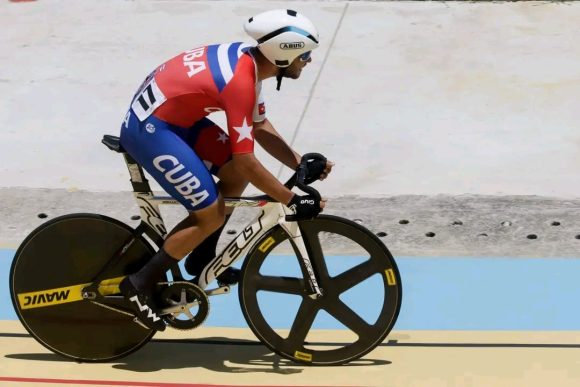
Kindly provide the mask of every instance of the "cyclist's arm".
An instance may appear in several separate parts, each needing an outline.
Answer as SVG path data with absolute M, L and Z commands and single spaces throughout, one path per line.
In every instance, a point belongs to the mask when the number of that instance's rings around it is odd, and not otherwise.
M 254 123 L 254 134 L 256 140 L 267 152 L 285 165 L 294 170 L 300 163 L 301 156 L 291 148 L 276 130 L 267 118 L 262 121 Z
M 251 71 L 245 71 L 243 67 L 236 70 L 236 74 L 223 90 L 221 96 L 227 120 L 233 161 L 236 169 L 242 176 L 260 190 L 281 203 L 288 204 L 295 194 L 288 189 L 273 176 L 256 158 L 253 152 L 255 131 L 253 119 L 253 113 L 256 100 L 254 79 L 248 76 L 254 74 L 253 63 L 249 62 L 245 65 L 251 65 Z
M 233 154 L 233 161 L 237 171 L 246 179 L 252 183 L 258 189 L 281 203 L 288 204 L 294 195 L 295 194 L 282 184 L 258 161 L 253 153 L 242 153 L 240 154 Z

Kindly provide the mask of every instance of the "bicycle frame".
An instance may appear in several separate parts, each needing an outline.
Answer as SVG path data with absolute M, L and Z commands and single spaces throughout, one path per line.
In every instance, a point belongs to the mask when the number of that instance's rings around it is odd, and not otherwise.
M 226 246 L 203 270 L 198 280 L 198 286 L 205 290 L 212 281 L 227 268 L 243 256 L 261 239 L 263 235 L 278 224 L 283 227 L 290 237 L 290 241 L 300 258 L 299 262 L 307 280 L 309 297 L 318 298 L 322 296 L 322 290 L 319 286 L 315 269 L 312 264 L 297 221 L 287 221 L 286 216 L 291 214 L 290 210 L 285 206 L 266 196 L 252 197 L 224 198 L 226 207 L 261 207 L 263 211 Z M 152 191 L 141 167 L 129 154 L 123 153 L 130 175 L 136 201 L 139 207 L 142 221 L 140 228 L 144 229 L 145 234 L 160 247 L 167 234 L 167 230 L 159 210 L 159 205 L 177 205 L 178 201 L 168 196 L 155 196 Z M 171 270 L 174 281 L 183 279 L 178 267 Z M 275 241 L 268 237 L 258 248 L 266 249 Z
M 283 358 L 309 365 L 338 365 L 360 358 L 380 344 L 390 332 L 400 312 L 402 287 L 396 263 L 388 250 L 375 234 L 355 222 L 336 216 L 322 216 L 312 221 L 296 221 L 290 209 L 268 197 L 226 198 L 227 207 L 258 207 L 259 215 L 235 237 L 218 256 L 214 257 L 194 280 L 184 280 L 179 264 L 172 264 L 173 277 L 163 275 L 146 293 L 154 298 L 156 313 L 170 326 L 177 329 L 192 329 L 202 324 L 209 312 L 208 296 L 230 292 L 230 287 L 219 282 L 215 289 L 205 289 L 222 271 L 246 254 L 239 287 L 239 304 L 250 329 L 263 344 Z M 102 214 L 80 213 L 65 215 L 45 223 L 29 234 L 16 253 L 10 271 L 10 293 L 17 316 L 31 336 L 48 349 L 78 362 L 111 361 L 136 351 L 151 339 L 156 332 L 141 321 L 119 287 L 127 277 L 154 256 L 156 247 L 162 247 L 167 234 L 159 209 L 160 204 L 178 204 L 173 198 L 153 195 L 142 169 L 129 155 L 123 154 L 130 172 L 135 199 L 138 203 L 142 219 L 136 228 Z M 317 240 L 322 232 L 346 238 L 360 247 L 365 261 L 332 277 L 326 267 L 323 240 Z M 264 306 L 258 294 L 264 290 L 276 294 L 300 296 L 300 304 L 287 335 L 282 337 L 266 316 L 279 311 Z M 373 322 L 356 312 L 340 295 L 377 274 L 381 278 L 372 293 L 379 295 L 364 301 L 379 307 L 379 316 Z M 302 273 L 290 276 L 262 273 L 263 267 L 279 260 L 270 257 L 279 244 L 289 240 Z M 354 334 L 326 349 L 327 340 L 311 331 L 318 329 L 315 323 L 318 314 L 323 309 Z M 308 160 L 321 160 L 316 154 L 305 154 L 297 170 L 295 182 L 296 187 L 319 200 L 319 192 L 305 184 Z M 124 153 L 116 137 L 106 136 L 103 141 L 110 149 Z M 316 298 L 323 296 L 316 273 L 321 273 L 326 289 L 323 300 L 307 300 L 305 296 Z M 54 275 L 47 279 L 42 276 L 45 271 Z M 39 266 L 39 270 L 31 275 L 30 268 Z M 271 306 L 280 302 L 280 298 L 269 301 Z

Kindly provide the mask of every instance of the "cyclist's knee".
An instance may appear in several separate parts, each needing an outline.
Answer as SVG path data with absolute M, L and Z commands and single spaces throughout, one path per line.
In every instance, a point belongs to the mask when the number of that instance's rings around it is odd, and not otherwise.
M 218 174 L 219 182 L 218 186 L 221 193 L 225 196 L 236 196 L 241 194 L 245 189 L 250 182 L 242 176 L 235 168 L 233 162 L 230 161 L 221 168 Z
M 203 209 L 198 211 L 192 212 L 190 216 L 194 217 L 196 225 L 206 234 L 210 234 L 216 230 L 224 224 L 225 218 L 225 207 L 223 201 L 221 197 L 209 206 Z

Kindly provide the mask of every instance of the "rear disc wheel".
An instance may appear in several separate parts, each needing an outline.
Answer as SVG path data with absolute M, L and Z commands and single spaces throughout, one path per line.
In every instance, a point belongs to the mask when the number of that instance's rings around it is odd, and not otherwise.
M 118 278 L 136 271 L 154 255 L 154 250 L 142 236 L 134 236 L 134 230 L 127 225 L 109 217 L 93 214 L 72 214 L 56 218 L 38 227 L 27 237 L 16 252 L 10 271 L 10 289 L 12 301 L 19 320 L 33 337 L 49 350 L 73 360 L 91 362 L 108 361 L 128 355 L 149 341 L 155 332 L 145 328 L 133 321 L 133 315 L 122 313 L 82 298 L 81 289 L 88 285 L 115 253 L 133 239 L 120 263 L 109 271 L 107 279 Z

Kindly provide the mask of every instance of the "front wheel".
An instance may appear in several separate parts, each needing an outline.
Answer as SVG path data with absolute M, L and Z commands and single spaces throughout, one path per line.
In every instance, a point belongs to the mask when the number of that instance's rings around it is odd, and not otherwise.
M 322 215 L 312 220 L 299 223 L 308 252 L 323 292 L 323 298 L 313 299 L 307 296 L 305 280 L 298 262 L 298 256 L 289 240 L 288 234 L 279 226 L 268 231 L 252 249 L 244 262 L 239 290 L 239 297 L 242 311 L 252 331 L 263 343 L 280 356 L 301 363 L 311 365 L 340 365 L 359 358 L 371 351 L 382 342 L 394 326 L 400 310 L 402 293 L 400 276 L 394 259 L 384 244 L 371 232 L 357 223 L 336 216 Z

